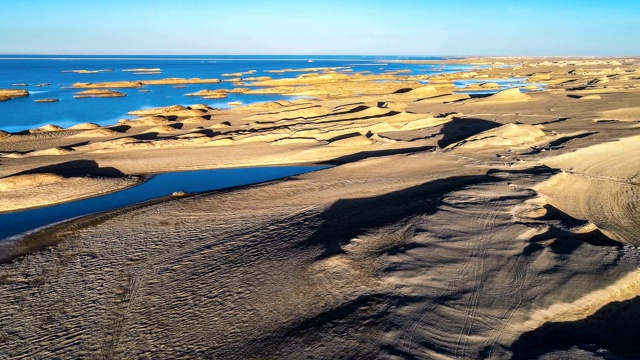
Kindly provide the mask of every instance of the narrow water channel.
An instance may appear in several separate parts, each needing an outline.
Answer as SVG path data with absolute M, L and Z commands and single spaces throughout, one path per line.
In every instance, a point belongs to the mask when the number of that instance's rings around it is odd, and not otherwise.
M 5 239 L 19 235 L 50 225 L 83 216 L 116 209 L 170 195 L 179 191 L 194 193 L 217 190 L 259 183 L 326 168 L 329 166 L 282 166 L 280 167 L 264 167 L 225 169 L 203 170 L 166 173 L 156 175 L 139 185 L 109 194 L 56 205 L 0 214 L 0 239 Z

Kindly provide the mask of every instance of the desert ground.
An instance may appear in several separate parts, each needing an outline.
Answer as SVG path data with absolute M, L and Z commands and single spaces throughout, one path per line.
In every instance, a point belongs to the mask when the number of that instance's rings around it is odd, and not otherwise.
M 355 73 L 346 68 L 310 68 L 301 73 L 285 69 L 287 79 L 253 78 L 251 73 L 232 74 L 227 92 L 288 94 L 302 99 L 214 109 L 204 104 L 131 111 L 139 118 L 104 127 L 89 123 L 65 129 L 52 125 L 19 133 L 0 133 L 0 211 L 10 211 L 89 197 L 136 185 L 147 175 L 171 171 L 292 164 L 334 164 L 331 168 L 268 183 L 222 191 L 182 196 L 83 218 L 2 245 L 0 256 L 0 358 L 239 358 L 532 359 L 621 359 L 638 357 L 640 347 L 640 58 L 472 58 L 449 61 L 479 65 L 472 71 L 444 75 Z M 486 97 L 459 92 L 500 89 L 497 80 L 524 77 L 519 86 Z M 81 91 L 127 87 L 123 84 L 78 83 Z M 225 91 L 204 91 L 192 97 L 225 97 Z M 453 86 L 456 80 L 469 80 L 466 90 Z

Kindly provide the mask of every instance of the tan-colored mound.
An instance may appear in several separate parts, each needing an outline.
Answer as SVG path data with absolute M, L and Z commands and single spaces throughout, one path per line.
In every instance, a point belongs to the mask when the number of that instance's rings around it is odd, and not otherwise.
M 212 79 L 190 78 L 189 79 L 185 78 L 164 78 L 166 79 L 152 80 L 145 80 L 141 81 L 142 84 L 147 85 L 165 85 L 188 84 L 200 84 L 219 83 L 221 80 L 213 78 Z
M 135 127 L 144 126 L 162 125 L 166 125 L 172 122 L 163 116 L 157 115 L 155 116 L 144 116 L 137 119 L 130 120 L 128 119 L 123 119 L 119 121 L 119 124 L 131 126 Z
M 249 88 L 235 88 L 231 90 L 229 90 L 229 93 L 245 93 L 251 91 L 251 89 Z
M 212 107 L 206 104 L 195 104 L 190 106 L 191 109 L 202 110 L 207 111 L 212 109 Z
M 23 156 L 47 156 L 64 155 L 68 154 L 73 153 L 73 150 L 71 150 L 64 148 L 60 147 L 57 147 L 48 149 L 41 150 L 37 150 L 26 154 Z
M 195 93 L 190 93 L 186 95 L 189 96 L 199 96 L 204 97 L 209 99 L 226 98 L 228 95 L 228 90 L 222 89 L 214 90 L 210 90 L 204 89 L 206 90 L 201 90 Z
M 63 130 L 63 127 L 56 125 L 52 124 L 48 124 L 39 128 L 28 130 L 31 132 L 41 132 L 56 131 Z
M 97 98 L 118 97 L 124 97 L 128 95 L 118 91 L 106 89 L 92 89 L 75 93 L 74 98 Z
M 1 130 L 0 131 L 0 139 L 3 138 L 11 136 L 8 132 Z
M 0 89 L 0 96 L 11 99 L 12 98 L 29 96 L 30 94 L 27 90 L 21 89 Z
M 480 102 L 492 103 L 509 102 L 527 101 L 531 99 L 530 95 L 523 93 L 521 93 L 519 88 L 512 88 L 510 89 L 504 90 L 497 93 L 488 97 L 480 99 L 479 103 Z
M 628 108 L 622 108 L 614 110 L 602 112 L 600 117 L 604 120 L 632 121 L 640 121 L 640 107 L 630 107 Z
M 145 109 L 137 110 L 128 112 L 128 114 L 133 115 L 150 115 L 163 114 L 172 112 L 177 111 L 186 110 L 187 108 L 183 106 L 179 105 L 173 105 L 173 106 Z
M 501 87 L 498 83 L 492 82 L 486 82 L 488 83 L 470 84 L 464 87 L 465 90 L 477 90 L 496 89 L 500 89 Z
M 157 108 L 138 110 L 129 112 L 128 114 L 133 115 L 160 115 L 165 116 L 188 117 L 194 117 L 201 116 L 206 114 L 206 110 L 190 108 L 179 105 Z
M 67 129 L 72 130 L 87 130 L 100 128 L 100 125 L 93 123 L 82 123 L 70 127 Z
M 46 98 L 44 99 L 40 99 L 34 101 L 37 103 L 52 103 L 59 102 L 59 99 L 55 98 Z
M 536 73 L 538 74 L 534 74 L 529 77 L 529 81 L 535 82 L 540 81 L 550 80 L 551 78 L 551 74 L 547 73 Z
M 243 80 L 248 81 L 263 81 L 272 80 L 272 77 L 266 76 L 261 76 L 259 77 L 251 77 L 243 78 Z
M 101 137 L 106 137 L 119 135 L 120 133 L 111 129 L 105 128 L 94 128 L 96 129 L 92 129 L 80 132 L 80 133 L 69 136 L 69 138 L 80 138 Z
M 227 128 L 231 125 L 227 124 L 229 123 L 223 122 L 222 123 L 214 124 L 208 127 L 211 129 L 216 129 Z
M 448 148 L 464 148 L 469 149 L 499 147 L 519 147 L 525 145 L 531 145 L 543 139 L 547 135 L 539 127 L 526 124 L 516 124 L 510 123 L 496 128 L 485 131 L 470 137 L 458 143 L 451 144 Z
M 439 93 L 438 89 L 436 89 L 436 87 L 429 85 L 425 86 L 424 86 L 413 89 L 408 92 L 412 95 L 421 96 L 430 96 L 435 95 Z
M 62 181 L 65 178 L 57 174 L 45 173 L 39 174 L 33 174 L 17 175 L 4 178 L 0 179 L 0 191 L 10 191 L 29 188 L 58 182 Z
M 591 94 L 589 95 L 585 95 L 578 98 L 581 100 L 597 100 L 601 99 L 601 96 L 597 94 Z
M 121 71 L 126 72 L 158 72 L 162 70 L 159 68 L 131 68 L 129 69 L 124 69 Z
M 157 126 L 144 131 L 144 133 L 151 133 L 155 132 L 160 133 L 172 133 L 180 130 L 175 127 L 168 125 L 163 125 L 161 126 Z
M 118 81 L 116 82 L 90 83 L 76 83 L 71 87 L 78 88 L 138 88 L 142 86 L 142 82 L 126 81 Z

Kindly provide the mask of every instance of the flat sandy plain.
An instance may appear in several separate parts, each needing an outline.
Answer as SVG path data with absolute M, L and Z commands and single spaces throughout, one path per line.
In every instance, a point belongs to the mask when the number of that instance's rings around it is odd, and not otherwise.
M 640 354 L 640 152 L 640 58 L 484 58 L 458 61 L 490 66 L 469 72 L 438 76 L 404 73 L 373 75 L 338 69 L 312 69 L 284 80 L 256 79 L 260 92 L 310 96 L 304 100 L 275 102 L 221 110 L 202 105 L 133 111 L 140 119 L 103 127 L 86 124 L 69 129 L 50 126 L 18 134 L 0 133 L 0 207 L 6 211 L 95 195 L 135 184 L 139 175 L 178 170 L 329 162 L 340 166 L 274 182 L 227 191 L 179 197 L 84 219 L 3 247 L 0 269 L 0 358 L 364 358 L 464 359 L 469 358 L 619 359 Z M 529 93 L 511 89 L 486 98 L 455 94 L 452 79 L 477 80 L 472 89 L 493 89 L 496 78 L 527 77 Z

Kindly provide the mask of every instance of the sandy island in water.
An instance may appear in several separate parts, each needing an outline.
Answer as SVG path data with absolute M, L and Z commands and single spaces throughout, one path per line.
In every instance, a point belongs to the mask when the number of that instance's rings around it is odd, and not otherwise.
M 131 110 L 138 118 L 103 127 L 88 123 L 64 129 L 54 125 L 15 134 L 0 132 L 0 210 L 8 211 L 95 195 L 134 185 L 145 174 L 182 170 L 329 162 L 338 167 L 257 186 L 156 202 L 68 224 L 3 248 L 5 262 L 0 265 L 0 353 L 13 358 L 103 357 L 108 358 L 517 358 L 594 358 L 637 355 L 640 320 L 640 208 L 640 59 L 498 58 L 449 61 L 484 65 L 472 71 L 434 76 L 402 72 L 381 74 L 355 73 L 348 68 L 311 68 L 284 79 L 252 78 L 252 72 L 228 74 L 230 85 L 256 85 L 260 90 L 239 87 L 189 94 L 195 96 L 224 98 L 227 92 L 284 94 L 311 98 L 249 105 L 223 110 L 200 106 Z M 453 80 L 473 80 L 467 90 L 499 89 L 498 80 L 512 77 L 527 78 L 520 86 L 484 98 L 457 93 Z M 76 88 L 106 89 L 149 85 L 142 81 L 117 84 L 81 83 Z M 53 239 L 55 245 L 12 259 L 12 254 Z M 167 79 L 158 83 L 215 83 L 217 79 Z M 90 90 L 79 95 L 115 94 L 118 90 Z

